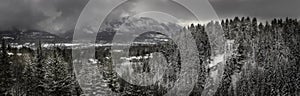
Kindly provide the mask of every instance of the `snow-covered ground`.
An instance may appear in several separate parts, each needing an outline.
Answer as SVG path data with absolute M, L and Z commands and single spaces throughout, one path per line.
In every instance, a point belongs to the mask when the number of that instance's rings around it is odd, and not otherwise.
M 153 58 L 153 54 L 147 54 L 144 56 L 136 56 L 126 57 L 122 57 L 119 59 L 124 60 L 128 60 L 128 61 L 132 60 L 145 59 Z

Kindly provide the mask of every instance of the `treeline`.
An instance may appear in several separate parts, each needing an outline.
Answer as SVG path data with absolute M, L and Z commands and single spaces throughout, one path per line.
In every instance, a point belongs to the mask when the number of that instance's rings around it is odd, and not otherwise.
M 222 82 L 217 91 L 216 96 L 246 96 L 253 95 L 257 96 L 296 95 L 300 94 L 300 56 L 300 20 L 287 18 L 285 20 L 281 19 L 275 19 L 270 22 L 258 22 L 256 18 L 242 17 L 243 18 L 236 17 L 233 19 L 227 19 L 220 22 L 211 22 L 206 25 L 195 25 L 193 24 L 187 28 L 193 32 L 198 43 L 204 41 L 199 41 L 199 37 L 201 39 L 209 37 L 210 45 L 212 49 L 211 55 L 213 56 L 217 54 L 231 53 L 228 51 L 232 51 L 232 54 L 226 58 L 226 63 L 225 72 L 222 78 Z M 227 48 L 229 41 L 234 41 L 232 49 Z
M 70 50 L 65 50 L 58 48 L 48 49 L 42 48 L 40 42 L 35 50 L 25 47 L 19 48 L 13 48 L 8 44 L 6 44 L 5 40 L 2 40 L 0 56 L 1 56 L 0 73 L 0 95 L 3 96 L 50 96 L 73 95 L 79 95 L 82 93 L 80 88 L 75 78 L 75 74 L 73 73 L 71 57 L 70 58 L 71 52 Z

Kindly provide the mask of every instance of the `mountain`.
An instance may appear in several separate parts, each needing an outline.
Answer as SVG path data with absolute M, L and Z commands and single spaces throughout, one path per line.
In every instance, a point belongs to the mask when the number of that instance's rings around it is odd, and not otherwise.
M 123 17 L 123 18 L 106 21 L 101 27 L 97 35 L 96 40 L 97 43 L 110 43 L 112 42 L 114 37 L 117 36 L 121 36 L 125 34 L 131 34 L 133 35 L 140 34 L 141 37 L 137 37 L 141 40 L 137 40 L 142 43 L 141 38 L 145 38 L 144 42 L 149 41 L 165 40 L 165 37 L 159 39 L 161 36 L 161 34 L 157 32 L 165 32 L 169 34 L 165 34 L 163 35 L 168 35 L 172 34 L 172 32 L 178 31 L 182 29 L 182 27 L 176 24 L 172 23 L 162 23 L 153 19 L 144 17 L 139 18 L 129 17 Z M 9 42 L 14 43 L 28 43 L 42 41 L 40 42 L 55 43 L 62 43 L 66 42 L 70 43 L 73 39 L 74 29 L 61 34 L 52 34 L 48 32 L 37 30 L 26 30 L 12 29 L 14 30 L 10 30 L 0 31 L 0 38 L 5 39 Z M 157 40 L 150 40 L 149 35 L 141 35 L 144 33 L 143 30 L 148 30 L 149 34 L 151 34 L 152 38 Z M 90 34 L 87 32 L 83 33 L 86 34 Z M 147 37 L 143 37 L 144 36 L 149 36 Z
M 66 42 L 72 42 L 73 38 L 74 30 L 70 30 L 68 31 L 64 32 L 66 33 L 61 33 L 57 35 L 60 36 L 60 37 L 65 39 Z
M 15 30 L 17 29 L 13 30 L 0 31 L 0 38 L 4 39 L 8 42 L 13 43 L 31 43 L 40 41 L 43 42 L 52 43 L 61 42 L 65 42 L 67 41 L 63 38 L 56 35 L 52 34 L 48 32 L 36 30 Z
M 140 34 L 140 36 L 147 36 L 149 35 L 142 34 L 144 29 L 148 30 L 149 34 L 152 34 L 153 39 L 154 39 L 156 33 L 157 36 L 155 37 L 158 37 L 162 35 L 157 33 L 160 32 L 165 32 L 169 34 L 163 34 L 166 35 L 173 35 L 171 34 L 179 31 L 183 28 L 181 26 L 174 23 L 162 23 L 151 18 L 143 17 L 139 18 L 129 17 L 124 17 L 122 18 L 110 20 L 106 20 L 100 28 L 98 34 L 97 32 L 96 42 L 99 43 L 103 44 L 112 43 L 113 40 L 115 36 L 121 36 L 126 34 L 130 34 L 134 35 L 136 34 Z M 64 37 L 68 42 L 72 42 L 73 37 L 74 33 L 74 30 L 70 30 L 65 33 L 61 34 L 59 34 L 59 36 Z M 86 32 L 83 34 L 90 34 L 90 32 Z M 148 38 L 144 40 L 149 40 L 149 38 L 150 37 L 146 37 L 144 38 Z M 139 37 L 140 40 L 143 37 Z M 150 40 L 150 41 L 154 41 L 152 40 Z M 138 33 L 133 33 L 136 32 Z M 165 39 L 160 39 L 163 40 Z
M 161 36 L 164 35 L 171 36 L 175 33 L 180 31 L 182 28 L 182 27 L 174 23 L 163 23 L 158 21 L 151 18 L 143 17 L 138 18 L 130 17 L 122 17 L 124 18 L 107 21 L 102 27 L 101 25 L 100 31 L 97 36 L 97 40 L 95 41 L 102 43 L 111 43 L 115 36 L 116 37 L 121 37 L 117 39 L 127 39 L 128 38 L 123 38 L 123 36 L 127 35 L 131 35 L 129 37 L 136 38 L 135 40 L 137 40 L 139 42 L 146 42 L 150 41 L 152 43 L 154 42 L 152 41 L 159 42 L 159 40 L 161 40 L 165 41 L 166 36 Z M 161 32 L 167 33 L 165 34 L 159 33 Z

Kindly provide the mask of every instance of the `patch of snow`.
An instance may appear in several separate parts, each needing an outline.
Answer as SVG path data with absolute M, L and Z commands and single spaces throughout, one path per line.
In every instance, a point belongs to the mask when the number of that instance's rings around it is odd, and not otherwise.
M 10 56 L 14 55 L 15 54 L 8 52 L 10 53 L 6 53 Z
M 90 58 L 91 59 L 87 60 L 93 64 L 96 64 L 98 61 L 99 60 Z
M 144 59 L 153 58 L 153 54 L 147 54 L 144 56 L 136 56 L 126 57 L 122 57 L 119 59 L 130 61 L 131 60 L 135 60 Z
M 21 56 L 23 54 L 21 53 L 17 53 L 17 56 Z
M 123 52 L 123 50 L 112 50 L 112 52 L 119 52 L 117 53 L 122 52 Z
M 212 58 L 214 60 L 209 64 L 209 68 L 213 67 L 217 65 L 225 60 L 224 56 L 226 55 L 224 54 L 220 54 Z
M 12 39 L 13 40 L 15 38 L 11 37 L 2 37 L 2 39 Z

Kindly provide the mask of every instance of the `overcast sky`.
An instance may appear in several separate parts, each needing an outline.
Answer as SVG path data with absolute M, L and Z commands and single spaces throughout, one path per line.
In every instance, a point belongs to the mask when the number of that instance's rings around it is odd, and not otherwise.
M 87 4 L 88 0 L 0 0 L 0 30 L 6 30 L 13 27 L 28 29 L 37 29 L 51 32 L 55 33 L 60 32 L 64 32 L 73 29 L 80 14 L 85 5 Z M 235 16 L 245 16 L 256 17 L 263 20 L 266 20 L 274 18 L 279 18 L 290 17 L 297 18 L 300 16 L 300 12 L 297 11 L 300 9 L 300 0 L 208 0 L 211 4 L 220 18 L 232 18 Z M 124 10 L 115 11 L 111 16 L 124 16 L 135 12 L 142 9 L 141 4 L 137 3 L 140 0 L 132 0 L 132 3 L 129 3 L 120 8 Z M 164 9 L 169 6 L 161 6 L 158 3 L 157 6 L 153 6 L 153 8 Z M 112 3 L 114 0 L 103 0 L 100 2 L 107 3 Z M 199 4 L 192 4 L 192 6 L 199 6 Z M 184 12 L 179 10 L 174 10 L 180 12 Z M 172 11 L 171 9 L 177 9 L 175 8 L 171 8 L 170 11 Z M 101 10 L 96 11 L 101 13 Z

